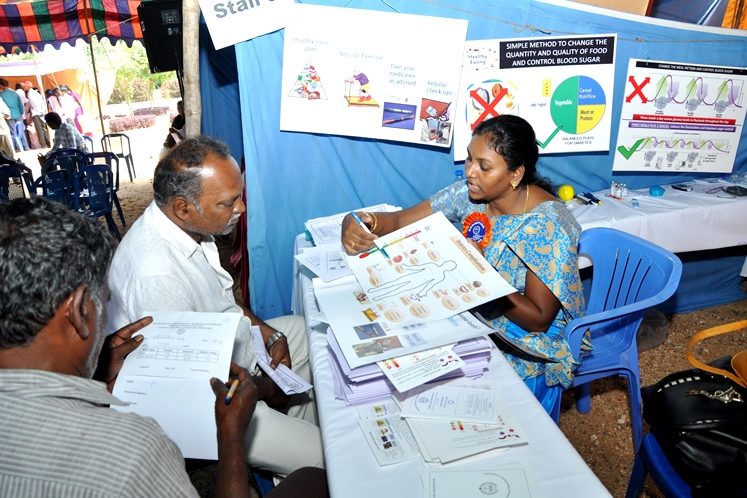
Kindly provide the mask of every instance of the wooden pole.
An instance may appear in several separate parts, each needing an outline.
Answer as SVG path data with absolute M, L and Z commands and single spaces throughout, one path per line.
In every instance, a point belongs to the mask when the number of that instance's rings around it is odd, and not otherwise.
M 199 71 L 199 20 L 200 12 L 198 0 L 183 0 L 182 5 L 183 72 L 184 90 L 184 100 L 186 131 L 187 136 L 195 136 L 201 133 L 201 105 Z
M 93 36 L 90 24 L 90 15 L 89 0 L 84 0 L 84 15 L 86 23 L 86 35 L 88 39 L 88 44 L 90 49 L 90 53 L 95 84 L 96 92 L 96 99 L 102 136 L 106 134 L 104 123 L 103 116 L 97 71 L 93 45 Z

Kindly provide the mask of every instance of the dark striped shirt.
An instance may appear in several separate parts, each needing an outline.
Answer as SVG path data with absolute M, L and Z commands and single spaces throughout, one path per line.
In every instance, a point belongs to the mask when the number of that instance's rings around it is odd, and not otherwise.
M 181 453 L 154 420 L 130 413 L 122 413 L 109 409 L 108 404 L 124 404 L 105 390 L 104 384 L 89 379 L 43 371 L 0 369 L 0 496 L 17 497 L 171 497 L 198 496 L 187 475 Z

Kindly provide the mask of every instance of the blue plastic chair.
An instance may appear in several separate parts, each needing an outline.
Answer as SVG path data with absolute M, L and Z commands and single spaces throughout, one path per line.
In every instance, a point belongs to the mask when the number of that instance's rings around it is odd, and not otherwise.
M 119 190 L 119 177 L 119 159 L 117 155 L 110 152 L 105 151 L 101 152 L 93 152 L 85 154 L 84 159 L 86 165 L 100 164 L 104 164 L 108 165 L 114 175 L 114 179 L 112 195 L 114 206 L 117 210 L 121 222 L 123 227 L 126 227 L 126 223 L 123 211 L 117 194 Z
M 252 475 L 255 486 L 258 493 L 260 497 L 265 497 L 274 487 L 273 473 L 269 471 L 256 468 L 252 468 Z
M 75 177 L 71 177 L 70 173 L 64 169 L 52 169 L 45 172 L 30 185 L 28 189 L 31 196 L 39 195 L 39 189 L 43 190 L 40 195 L 63 204 L 72 210 L 76 206 L 75 195 Z
M 649 472 L 660 490 L 666 498 L 692 498 L 691 488 L 681 478 L 670 464 L 654 435 L 649 433 L 645 435 L 637 452 L 626 494 L 626 498 L 637 498 L 641 493 L 646 476 Z
M 75 194 L 80 203 L 79 210 L 87 216 L 98 218 L 103 216 L 111 233 L 120 241 L 121 235 L 112 217 L 113 197 L 113 173 L 107 165 L 86 165 L 81 170 L 77 178 Z
M 566 335 L 572 352 L 576 358 L 581 358 L 581 363 L 575 373 L 573 384 L 576 394 L 576 407 L 579 412 L 588 413 L 591 404 L 590 381 L 618 374 L 626 378 L 629 392 L 634 449 L 638 449 L 642 436 L 642 407 L 636 334 L 646 310 L 668 299 L 676 291 L 683 267 L 679 258 L 666 249 L 635 236 L 611 228 L 594 228 L 582 232 L 579 248 L 579 255 L 587 255 L 592 261 L 592 282 L 585 316 L 571 321 L 566 328 Z M 581 342 L 587 329 L 591 332 L 592 352 L 581 354 Z
M 42 173 L 52 170 L 59 169 L 67 170 L 71 177 L 75 176 L 85 163 L 85 153 L 78 149 L 70 148 L 64 148 L 51 152 L 45 161 L 42 167 Z

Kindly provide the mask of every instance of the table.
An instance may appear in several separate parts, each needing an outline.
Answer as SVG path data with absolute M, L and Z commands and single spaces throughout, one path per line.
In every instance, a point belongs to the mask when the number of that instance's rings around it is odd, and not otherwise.
M 425 474 L 426 464 L 419 459 L 384 467 L 380 467 L 370 451 L 358 426 L 356 409 L 334 398 L 332 376 L 328 362 L 327 340 L 328 326 L 317 319 L 319 310 L 314 297 L 310 274 L 306 270 L 296 268 L 296 281 L 294 287 L 306 320 L 309 335 L 310 357 L 315 389 L 315 394 L 324 448 L 330 493 L 333 498 L 416 498 L 425 496 L 427 489 L 421 478 Z M 508 404 L 518 417 L 529 441 L 529 445 L 512 448 L 505 452 L 495 451 L 471 457 L 442 467 L 448 469 L 488 467 L 503 462 L 522 460 L 542 496 L 567 496 L 604 497 L 611 496 L 499 352 L 493 349 L 489 372 L 483 377 L 499 386 Z M 297 246 L 308 245 L 301 234 L 296 240 Z
M 730 198 L 724 198 L 698 191 L 728 183 L 686 182 L 695 185 L 695 191 L 681 192 L 665 185 L 665 195 L 661 197 L 650 196 L 647 189 L 631 191 L 622 201 L 605 196 L 610 190 L 604 190 L 594 194 L 603 201 L 601 205 L 575 205 L 572 212 L 584 230 L 595 227 L 611 227 L 640 237 L 674 252 L 687 252 L 722 248 L 747 244 L 747 196 Z M 631 201 L 635 197 L 641 207 L 634 208 Z

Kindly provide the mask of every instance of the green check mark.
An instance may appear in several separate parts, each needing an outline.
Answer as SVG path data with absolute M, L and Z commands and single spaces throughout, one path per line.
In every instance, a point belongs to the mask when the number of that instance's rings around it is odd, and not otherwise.
M 627 161 L 645 140 L 645 139 L 640 139 L 634 143 L 632 147 L 628 148 L 622 145 L 617 148 L 618 152 L 624 156 Z

